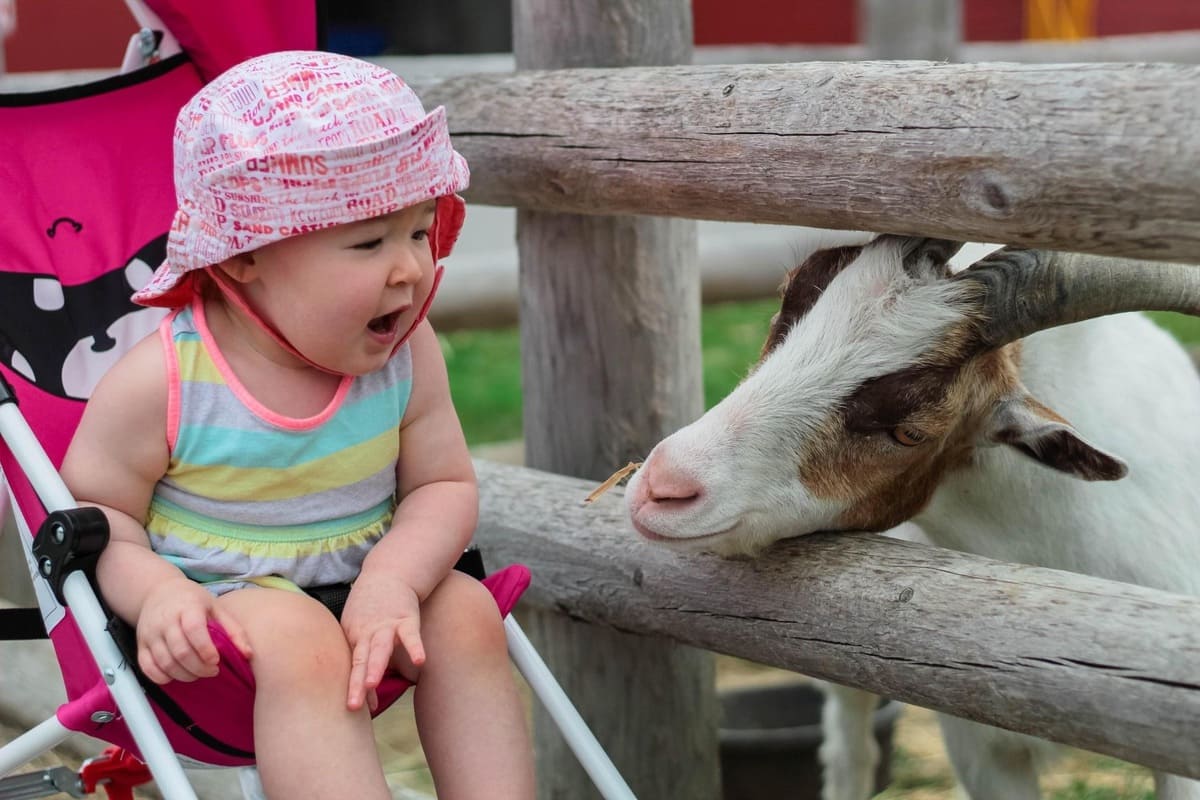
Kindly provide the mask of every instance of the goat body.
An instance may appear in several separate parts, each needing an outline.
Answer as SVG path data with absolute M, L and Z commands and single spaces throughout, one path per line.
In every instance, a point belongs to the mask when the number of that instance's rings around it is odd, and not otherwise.
M 1020 377 L 1028 390 L 1107 450 L 1120 454 L 1128 465 L 1128 476 L 1113 482 L 1086 482 L 1046 468 L 1010 447 L 994 446 L 975 449 L 970 466 L 947 472 L 926 508 L 913 518 L 935 544 L 993 558 L 1094 575 L 1179 593 L 1200 594 L 1200 383 L 1188 357 L 1169 335 L 1139 314 L 1121 314 L 1040 332 L 1022 340 Z
M 1140 314 L 1122 313 L 1124 301 L 1158 307 L 1200 309 L 1195 283 L 1160 306 L 1151 291 L 1120 289 L 1103 296 L 1090 286 L 1072 307 L 1071 278 L 1080 258 L 1037 253 L 1013 258 L 1002 253 L 955 275 L 946 266 L 952 243 L 883 237 L 867 245 L 819 252 L 792 273 L 760 362 L 740 386 L 699 420 L 659 443 L 625 492 L 633 525 L 645 537 L 665 544 L 726 554 L 752 554 L 778 538 L 819 530 L 888 530 L 910 519 L 937 545 L 1000 559 L 1084 573 L 1181 593 L 1200 593 L 1200 381 L 1189 357 L 1172 338 Z M 956 774 L 974 800 L 1031 800 L 1038 796 L 1036 771 L 1045 747 L 1036 739 L 944 716 L 943 727 Z M 865 785 L 862 770 L 873 766 L 854 734 L 871 703 L 854 700 L 854 689 L 832 692 L 827 715 L 826 799 L 860 800 Z M 1200 800 L 1200 783 L 1159 775 L 1159 800 Z M 1009 271 L 1045 298 L 1015 301 Z

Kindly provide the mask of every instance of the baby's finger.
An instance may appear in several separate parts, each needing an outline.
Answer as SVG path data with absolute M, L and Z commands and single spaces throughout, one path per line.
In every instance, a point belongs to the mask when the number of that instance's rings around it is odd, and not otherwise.
M 158 667 L 148 647 L 139 647 L 138 654 L 138 665 L 144 675 L 155 684 L 161 685 L 170 682 L 171 678 Z
M 352 655 L 352 663 L 349 678 L 347 701 L 347 707 L 351 710 L 357 710 L 362 707 L 366 692 L 365 681 L 369 646 L 361 641 L 355 645 Z
M 213 619 L 223 628 L 233 644 L 246 659 L 252 658 L 252 649 L 244 629 L 238 621 L 221 607 L 217 606 L 213 610 Z
M 167 676 L 168 680 L 176 680 L 186 682 L 191 682 L 195 678 L 180 666 L 173 657 L 165 641 L 159 640 L 150 646 L 149 651 L 154 663 L 161 672 Z
M 394 651 L 395 640 L 390 631 L 386 630 L 378 630 L 369 639 L 369 643 L 364 680 L 365 687 L 372 690 L 380 684 L 389 665 Z
M 202 610 L 194 609 L 183 612 L 180 622 L 182 633 L 191 649 L 195 652 L 198 658 L 205 664 L 215 667 L 219 661 L 219 655 L 209 633 L 207 616 Z
M 377 691 L 374 689 L 370 689 L 367 693 L 367 704 L 370 712 L 373 714 L 379 709 L 379 701 Z
M 209 677 L 216 674 L 217 669 L 215 663 L 207 663 L 197 651 L 189 640 L 182 624 L 168 629 L 165 636 L 168 649 L 174 662 L 192 678 Z
M 413 665 L 419 667 L 425 662 L 425 652 L 420 634 L 419 621 L 411 619 L 406 619 L 397 624 L 395 631 L 395 635 L 404 649 Z

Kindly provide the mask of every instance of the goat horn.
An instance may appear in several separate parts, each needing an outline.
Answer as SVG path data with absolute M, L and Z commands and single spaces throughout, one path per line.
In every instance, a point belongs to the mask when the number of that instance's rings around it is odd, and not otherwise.
M 985 312 L 978 328 L 981 344 L 988 349 L 997 348 L 1040 330 L 1115 313 L 1144 310 L 1173 311 L 1200 316 L 1200 266 L 1013 248 L 1006 248 L 990 255 L 955 276 L 955 280 L 975 282 L 982 288 L 982 307 Z

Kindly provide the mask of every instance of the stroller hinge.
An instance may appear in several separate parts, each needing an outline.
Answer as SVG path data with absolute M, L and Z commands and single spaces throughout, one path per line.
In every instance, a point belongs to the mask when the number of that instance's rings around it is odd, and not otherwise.
M 108 542 L 109 530 L 107 519 L 102 511 L 92 506 L 58 510 L 50 513 L 40 527 L 32 545 L 32 551 L 36 560 L 38 572 L 49 582 L 58 601 L 65 606 L 67 602 L 63 594 L 63 584 L 69 574 L 82 569 L 90 580 L 94 579 L 95 567 L 100 554 Z

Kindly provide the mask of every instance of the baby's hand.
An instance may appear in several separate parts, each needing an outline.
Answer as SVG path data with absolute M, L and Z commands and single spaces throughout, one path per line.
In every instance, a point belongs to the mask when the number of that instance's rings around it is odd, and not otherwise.
M 392 661 L 398 644 L 402 647 L 413 670 L 402 669 L 406 677 L 413 681 L 426 658 L 420 635 L 419 597 L 412 588 L 396 582 L 368 581 L 361 578 L 353 586 L 342 614 L 342 625 L 352 650 L 352 661 L 346 706 L 352 710 L 360 709 L 366 701 L 373 711 L 376 705 L 375 691 Z
M 210 617 L 221 625 L 241 652 L 249 659 L 250 650 L 246 636 L 240 625 L 215 603 L 215 597 L 198 584 L 186 579 L 163 581 L 147 594 L 136 628 L 138 647 L 138 663 L 146 677 L 155 683 L 164 684 L 174 680 L 189 682 L 197 679 L 215 676 L 218 672 L 219 654 L 207 629 Z

